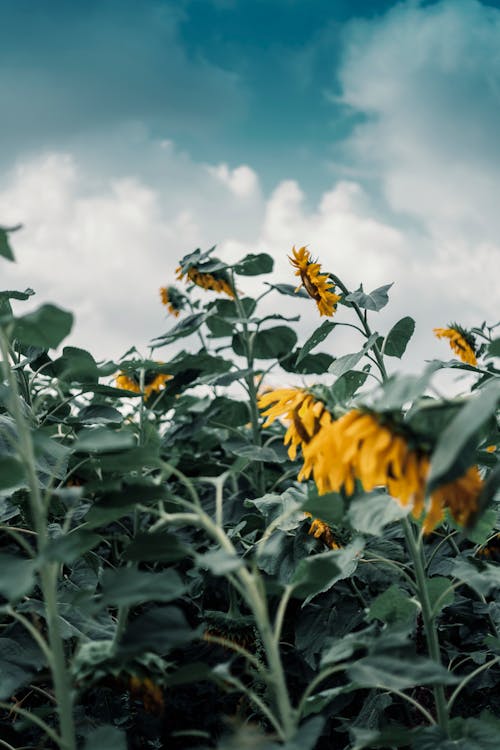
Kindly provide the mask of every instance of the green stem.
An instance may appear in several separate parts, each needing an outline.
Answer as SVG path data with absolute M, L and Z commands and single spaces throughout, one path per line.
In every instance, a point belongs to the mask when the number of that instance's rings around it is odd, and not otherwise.
M 462 690 L 473 678 L 499 661 L 500 661 L 500 657 L 496 656 L 494 658 L 475 669 L 475 670 L 465 677 L 464 677 L 455 690 L 452 694 L 448 702 L 447 707 L 448 711 L 450 711 L 455 701 L 459 694 Z
M 416 540 L 412 526 L 409 520 L 405 517 L 403 524 L 408 549 L 413 562 L 418 595 L 421 607 L 422 616 L 430 658 L 438 665 L 442 665 L 439 642 L 427 586 L 422 547 Z M 444 686 L 436 684 L 433 688 L 438 723 L 446 734 L 448 734 L 448 714 Z
M 58 709 L 60 736 L 57 740 L 61 750 L 76 750 L 76 741 L 73 714 L 73 696 L 65 658 L 63 641 L 60 633 L 57 594 L 57 563 L 42 563 L 39 571 L 41 588 L 44 602 L 49 644 L 51 653 L 50 665 Z M 47 507 L 43 502 L 37 475 L 33 443 L 30 429 L 26 421 L 16 379 L 9 364 L 9 343 L 4 329 L 0 327 L 0 342 L 5 376 L 9 385 L 11 394 L 9 405 L 17 426 L 20 457 L 25 467 L 30 493 L 30 508 L 37 537 L 37 548 L 41 559 L 48 541 L 47 518 Z

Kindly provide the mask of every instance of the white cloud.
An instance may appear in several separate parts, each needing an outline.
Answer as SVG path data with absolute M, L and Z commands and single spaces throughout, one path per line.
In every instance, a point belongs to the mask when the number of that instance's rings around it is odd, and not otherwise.
M 257 194 L 259 189 L 259 183 L 257 174 L 247 165 L 241 165 L 231 170 L 226 163 L 222 163 L 216 166 L 207 165 L 207 169 L 208 173 L 217 178 L 225 185 L 236 195 L 240 197 L 247 197 Z

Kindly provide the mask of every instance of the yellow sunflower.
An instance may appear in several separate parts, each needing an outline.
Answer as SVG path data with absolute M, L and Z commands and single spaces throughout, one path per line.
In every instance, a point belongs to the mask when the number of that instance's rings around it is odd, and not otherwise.
M 173 376 L 165 373 L 146 372 L 144 386 L 144 395 L 147 399 L 153 393 L 160 391 L 168 380 L 172 379 Z M 136 393 L 141 393 L 139 375 L 134 373 L 127 373 L 121 370 L 115 379 L 116 387 Z
M 173 286 L 169 286 L 167 287 L 161 287 L 159 291 L 162 303 L 173 316 L 178 317 L 184 306 L 185 297 Z
M 445 338 L 449 340 L 449 344 L 451 348 L 462 362 L 474 366 L 478 365 L 475 350 L 475 341 L 472 335 L 456 324 L 450 324 L 450 328 L 434 328 L 433 330 L 436 337 L 440 339 Z
M 269 391 L 259 396 L 258 405 L 263 414 L 267 418 L 263 426 L 268 427 L 279 417 L 283 417 L 288 424 L 284 440 L 285 445 L 291 444 L 288 450 L 289 456 L 293 461 L 296 457 L 298 448 L 307 445 L 323 425 L 331 421 L 331 417 L 322 402 L 316 399 L 304 389 L 298 388 L 285 388 Z
M 216 271 L 211 273 L 201 271 L 195 266 L 191 266 L 183 271 L 180 265 L 176 270 L 178 280 L 185 278 L 186 284 L 190 281 L 196 285 L 205 289 L 226 294 L 233 299 L 235 298 L 235 292 L 225 273 Z
M 445 508 L 447 508 L 456 522 L 463 526 L 467 526 L 479 509 L 478 500 L 484 485 L 477 466 L 471 466 L 463 475 L 452 481 L 439 487 L 432 493 L 429 510 L 424 521 L 424 533 L 431 531 L 444 519 Z
M 317 518 L 312 520 L 308 533 L 317 539 L 319 539 L 328 547 L 333 550 L 341 549 L 341 545 L 338 544 L 334 537 L 329 525 L 320 519 Z M 306 516 L 312 517 L 312 514 L 306 512 Z
M 333 292 L 334 285 L 330 280 L 328 274 L 320 274 L 321 268 L 320 264 L 311 260 L 309 251 L 304 247 L 297 250 L 293 247 L 292 251 L 293 257 L 288 256 L 291 263 L 296 269 L 295 275 L 301 277 L 301 284 L 297 287 L 297 291 L 303 285 L 310 297 L 314 298 L 321 316 L 333 316 L 337 304 L 341 297 Z

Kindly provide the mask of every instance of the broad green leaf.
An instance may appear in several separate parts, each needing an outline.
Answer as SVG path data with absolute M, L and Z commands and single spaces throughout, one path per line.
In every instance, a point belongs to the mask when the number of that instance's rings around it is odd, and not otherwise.
M 73 315 L 66 311 L 51 304 L 44 304 L 36 310 L 14 320 L 12 336 L 24 344 L 41 347 L 45 349 L 56 348 L 71 331 L 73 323 Z
M 351 575 L 357 565 L 357 559 L 363 547 L 362 540 L 358 539 L 343 549 L 312 555 L 300 561 L 291 582 L 294 587 L 294 595 L 302 598 L 307 597 L 307 602 L 318 594 L 326 591 L 338 581 Z
M 134 568 L 123 568 L 114 570 L 105 570 L 102 579 L 102 595 L 101 604 L 122 607 L 130 607 L 147 601 L 168 602 L 172 601 L 185 594 L 186 588 L 177 572 L 172 568 L 159 572 L 152 573 L 138 570 Z
M 361 371 L 349 370 L 339 377 L 337 379 L 331 389 L 331 393 L 336 401 L 339 403 L 344 403 L 350 399 L 365 382 L 368 376 L 367 372 Z
M 272 272 L 274 264 L 273 258 L 269 255 L 265 253 L 261 253 L 257 254 L 249 254 L 234 266 L 233 267 L 235 273 L 246 276 L 253 276 Z
M 487 356 L 490 357 L 500 357 L 500 338 L 497 338 L 492 341 L 489 345 L 487 351 Z
M 278 529 L 285 531 L 290 531 L 296 528 L 304 518 L 304 516 L 301 506 L 303 499 L 303 495 L 292 487 L 281 494 L 269 493 L 257 499 L 248 499 L 243 503 L 247 507 L 255 507 L 265 520 L 266 526 L 268 526 L 272 523 Z M 280 519 L 279 523 L 275 524 Z
M 378 536 L 382 534 L 384 529 L 387 525 L 403 518 L 409 513 L 410 507 L 403 508 L 398 502 L 385 492 L 380 490 L 375 490 L 357 498 L 351 502 L 348 510 L 347 517 L 351 526 L 356 530 L 365 534 Z
M 29 635 L 16 632 L 16 639 L 5 637 L 0 637 L 0 700 L 9 700 L 19 688 L 31 681 L 33 674 L 46 664 L 45 658 L 38 646 Z
M 300 357 L 302 350 L 297 348 L 287 356 L 281 359 L 280 365 L 285 371 L 300 374 L 325 374 L 333 362 L 335 358 L 329 354 L 323 352 L 314 354 L 310 354 Z
M 427 367 L 422 375 L 404 375 L 390 376 L 373 398 L 373 407 L 378 411 L 388 411 L 400 409 L 405 405 L 419 399 L 424 393 L 435 371 L 435 367 L 431 365 Z M 423 408 L 430 402 L 424 402 L 421 407 Z M 442 406 L 441 401 L 438 405 Z M 410 419 L 414 416 L 411 414 Z
M 370 621 L 376 619 L 388 624 L 409 624 L 414 622 L 418 608 L 417 602 L 410 598 L 408 592 L 404 591 L 395 585 L 392 586 L 374 599 L 368 611 L 367 620 Z
M 186 545 L 181 542 L 175 534 L 163 531 L 159 531 L 151 533 L 140 532 L 125 550 L 124 555 L 125 559 L 130 561 L 157 562 L 173 562 L 184 559 L 188 556 L 189 550 Z
M 112 430 L 105 427 L 97 427 L 80 431 L 74 445 L 74 452 L 97 453 L 106 453 L 116 451 L 123 451 L 132 448 L 136 445 L 136 439 L 133 433 L 129 431 L 122 431 Z
M 123 416 L 116 408 L 103 404 L 92 404 L 81 409 L 78 414 L 77 421 L 82 424 L 120 424 L 123 420 Z
M 169 344 L 179 339 L 190 335 L 198 330 L 206 318 L 206 313 L 193 313 L 185 317 L 178 323 L 174 326 L 166 333 L 153 339 L 154 347 L 157 347 Z
M 130 656 L 141 653 L 145 650 L 165 654 L 172 649 L 186 644 L 200 637 L 201 633 L 200 629 L 191 629 L 183 613 L 179 608 L 172 606 L 152 608 L 130 622 L 119 644 L 119 654 Z
M 254 312 L 256 307 L 256 300 L 249 297 L 244 297 L 239 300 L 241 306 L 237 306 L 236 302 L 226 299 L 218 299 L 214 301 L 213 306 L 217 315 L 227 320 L 228 322 L 232 320 L 233 322 L 241 320 L 240 307 L 242 308 L 246 318 L 250 318 Z
M 212 315 L 206 318 L 205 322 L 213 338 L 232 336 L 234 332 L 234 326 L 222 317 L 217 315 Z
M 263 282 L 268 286 L 275 290 L 283 295 L 295 297 L 300 297 L 305 299 L 309 299 L 309 296 L 303 287 L 297 288 L 290 284 L 271 284 L 267 282 Z
M 406 316 L 401 319 L 395 324 L 386 337 L 383 348 L 383 353 L 388 356 L 401 358 L 405 351 L 408 343 L 413 335 L 415 328 L 415 322 L 413 318 Z
M 9 234 L 20 229 L 21 225 L 10 228 L 0 227 L 0 255 L 10 261 L 14 262 L 15 260 L 13 252 L 9 242 Z
M 35 562 L 24 558 L 8 554 L 0 554 L 0 594 L 10 601 L 18 601 L 31 592 L 35 582 Z
M 338 377 L 348 372 L 354 368 L 362 358 L 367 351 L 376 343 L 378 337 L 378 333 L 373 333 L 365 343 L 360 351 L 337 358 L 329 368 L 329 372 Z
M 231 452 L 239 456 L 247 458 L 252 461 L 261 462 L 265 462 L 282 463 L 286 461 L 286 457 L 281 455 L 271 447 L 263 447 L 251 445 L 244 445 L 231 448 Z
M 308 495 L 306 500 L 302 505 L 302 510 L 311 514 L 314 518 L 318 518 L 328 524 L 336 525 L 341 523 L 344 517 L 345 508 L 344 507 L 344 501 L 341 495 L 333 492 L 319 495 L 316 486 L 313 484 L 308 487 Z
M 49 541 L 43 552 L 43 557 L 49 560 L 67 563 L 72 563 L 95 546 L 102 541 L 102 537 L 85 529 L 80 529 L 61 535 Z
M 328 639 L 326 643 L 326 647 L 321 656 L 321 668 L 332 665 L 350 658 L 355 652 L 366 649 L 371 640 L 372 625 L 370 629 L 356 633 L 350 633 L 340 638 Z
M 453 576 L 468 586 L 481 595 L 486 596 L 495 589 L 500 587 L 500 567 L 495 565 L 472 560 L 456 559 L 452 569 Z
M 419 685 L 439 684 L 450 685 L 459 682 L 460 678 L 453 675 L 441 665 L 428 658 L 414 655 L 410 658 L 406 658 L 403 665 L 402 658 L 386 655 L 374 655 L 362 658 L 349 667 L 348 673 L 350 678 L 358 687 L 395 689 L 402 690 Z
M 287 326 L 276 326 L 271 328 L 259 331 L 255 335 L 253 341 L 253 354 L 256 359 L 275 359 L 285 355 L 293 349 L 297 341 L 297 336 L 295 332 Z M 238 355 L 245 356 L 245 346 L 241 334 L 237 334 L 233 336 L 232 344 L 234 352 Z
M 434 615 L 438 614 L 443 608 L 452 604 L 455 596 L 455 592 L 453 588 L 450 588 L 451 584 L 450 580 L 446 578 L 438 576 L 427 579 L 426 585 L 431 605 Z
M 85 743 L 84 750 L 127 750 L 127 743 L 126 736 L 124 731 L 113 726 L 108 725 L 99 727 L 89 732 Z
M 202 554 L 197 554 L 195 558 L 196 564 L 201 568 L 209 570 L 212 574 L 217 576 L 231 573 L 240 568 L 243 564 L 243 560 L 236 555 L 230 554 L 221 549 L 215 549 Z
M 353 302 L 363 309 L 378 311 L 382 309 L 388 302 L 388 290 L 394 285 L 391 283 L 377 288 L 371 292 L 367 294 L 361 288 L 350 294 L 345 297 L 346 302 Z
M 312 750 L 316 747 L 318 739 L 325 723 L 324 717 L 316 717 L 301 724 L 293 738 L 287 741 L 284 745 L 280 744 L 275 745 L 275 750 Z
M 50 370 L 58 377 L 69 382 L 73 381 L 84 382 L 88 382 L 97 381 L 101 373 L 93 356 L 86 350 L 74 347 L 64 347 L 63 352 L 61 357 L 53 362 Z
M 500 382 L 494 381 L 485 386 L 477 395 L 472 396 L 460 410 L 443 431 L 439 438 L 435 449 L 432 455 L 430 473 L 428 482 L 431 490 L 443 482 L 453 478 L 452 474 L 454 467 L 462 452 L 468 445 L 482 426 L 494 413 L 500 399 Z
M 295 364 L 299 364 L 310 352 L 314 348 L 320 343 L 325 340 L 332 330 L 335 328 L 336 324 L 333 322 L 325 320 L 313 333 L 305 343 L 301 349 Z
M 0 456 L 0 490 L 13 488 L 22 484 L 25 478 L 25 472 L 23 464 L 19 460 L 12 456 Z

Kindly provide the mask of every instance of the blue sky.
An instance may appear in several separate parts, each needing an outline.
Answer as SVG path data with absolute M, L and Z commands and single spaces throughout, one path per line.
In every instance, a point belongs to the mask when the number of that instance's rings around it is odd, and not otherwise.
M 417 318 L 415 361 L 433 348 L 429 330 L 457 316 L 470 325 L 498 312 L 499 229 L 498 194 L 500 186 L 500 3 L 475 0 L 441 0 L 437 2 L 339 0 L 0 0 L 2 23 L 0 30 L 0 224 L 23 222 L 26 228 L 16 238 L 18 265 L 7 268 L 8 285 L 33 286 L 42 299 L 49 297 L 76 311 L 79 322 L 72 341 L 114 355 L 163 331 L 165 324 L 155 296 L 158 284 L 169 282 L 178 257 L 200 245 L 218 244 L 222 256 L 230 260 L 247 251 L 267 250 L 277 258 L 277 273 L 289 277 L 286 258 L 292 244 L 308 244 L 330 270 L 342 272 L 353 287 L 363 280 L 368 287 L 395 280 L 393 308 L 382 322 L 408 312 Z M 306 310 L 306 329 L 317 324 Z M 123 324 L 123 309 L 130 311 L 126 328 Z

